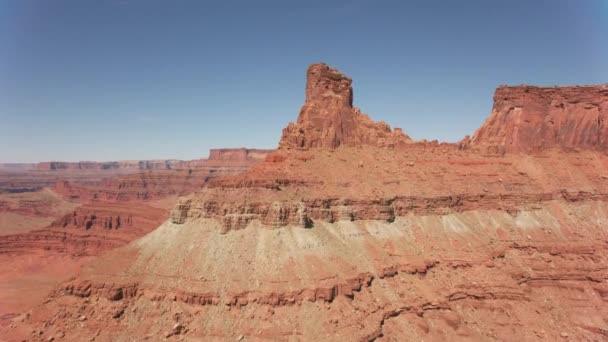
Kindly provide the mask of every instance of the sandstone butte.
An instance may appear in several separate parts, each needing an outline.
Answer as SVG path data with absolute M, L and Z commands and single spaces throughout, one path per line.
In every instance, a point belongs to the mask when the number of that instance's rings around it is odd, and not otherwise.
M 457 143 L 417 142 L 384 123 L 376 123 L 352 106 L 352 79 L 321 63 L 308 68 L 305 103 L 297 120 L 285 128 L 277 150 L 242 174 L 210 178 L 200 191 L 181 198 L 168 219 L 155 230 L 125 246 L 114 249 L 85 265 L 79 275 L 57 287 L 41 305 L 11 319 L 11 328 L 3 327 L 0 333 L 8 339 L 46 340 L 60 336 L 68 340 L 122 341 L 141 340 L 254 340 L 386 341 L 605 340 L 608 333 L 608 181 L 605 120 L 608 106 L 607 85 L 542 88 L 525 86 L 497 88 L 492 115 L 474 135 Z

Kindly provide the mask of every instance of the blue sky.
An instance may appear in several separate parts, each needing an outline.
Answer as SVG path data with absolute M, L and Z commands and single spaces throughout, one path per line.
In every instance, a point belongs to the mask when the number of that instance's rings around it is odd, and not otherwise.
M 421 1 L 281 1 L 59 0 L 0 0 L 0 162 L 27 162 L 47 160 L 112 160 L 170 158 L 189 159 L 205 157 L 210 147 L 276 147 L 283 126 L 296 119 L 304 99 L 305 72 L 308 65 L 322 60 L 354 78 L 355 104 L 374 118 L 404 129 L 411 137 L 455 141 L 475 131 L 490 113 L 494 88 L 502 84 L 566 85 L 607 83 L 608 75 L 608 0 Z

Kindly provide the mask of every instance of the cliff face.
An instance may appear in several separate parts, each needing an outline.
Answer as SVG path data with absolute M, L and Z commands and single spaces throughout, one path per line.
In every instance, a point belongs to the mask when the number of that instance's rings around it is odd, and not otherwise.
M 532 152 L 550 148 L 561 148 L 570 149 L 574 148 L 600 150 L 604 151 L 608 150 L 608 84 L 597 86 L 549 87 L 518 86 L 514 87 L 503 86 L 498 88 L 495 93 L 492 113 L 482 127 L 478 129 L 471 141 L 473 145 L 492 146 L 501 151 L 508 152 Z
M 279 148 L 319 148 L 334 149 L 342 145 L 351 146 L 369 145 L 374 146 L 393 146 L 406 144 L 413 141 L 398 128 L 391 130 L 390 126 L 384 122 L 374 122 L 357 108 L 352 106 L 353 100 L 352 80 L 338 71 L 322 63 L 310 65 L 307 72 L 306 93 L 306 99 L 298 118 L 297 123 L 290 123 L 284 130 L 279 144 Z

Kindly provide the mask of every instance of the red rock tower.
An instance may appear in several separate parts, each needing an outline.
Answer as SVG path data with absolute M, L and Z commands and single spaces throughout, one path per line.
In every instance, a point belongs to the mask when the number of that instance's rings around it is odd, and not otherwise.
M 380 146 L 394 146 L 411 142 L 413 141 L 398 128 L 391 130 L 390 126 L 384 122 L 374 122 L 366 115 L 361 113 L 359 109 L 352 106 L 353 98 L 352 79 L 323 63 L 310 65 L 307 72 L 306 93 L 306 99 L 298 118 L 297 123 L 291 123 L 284 129 L 279 146 L 281 148 L 319 148 L 334 149 L 342 145 L 353 146 L 367 145 Z

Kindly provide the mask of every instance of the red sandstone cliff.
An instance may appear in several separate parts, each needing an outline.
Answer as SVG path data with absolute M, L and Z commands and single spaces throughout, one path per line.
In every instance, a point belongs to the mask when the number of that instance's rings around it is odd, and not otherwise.
M 549 148 L 580 148 L 606 151 L 608 147 L 608 91 L 608 85 L 596 86 L 538 87 L 528 86 L 501 86 L 495 92 L 493 109 L 490 116 L 481 128 L 479 128 L 471 140 L 471 144 L 476 145 L 494 146 L 498 151 L 513 152 L 531 152 Z
M 384 122 L 374 122 L 357 108 L 352 106 L 353 100 L 352 80 L 338 71 L 322 63 L 310 65 L 307 72 L 306 93 L 306 99 L 298 118 L 297 123 L 290 123 L 284 130 L 279 144 L 279 148 L 325 148 L 334 149 L 341 145 L 352 146 L 368 145 L 377 146 L 393 146 L 406 144 L 412 142 L 411 138 L 404 134 L 400 128 L 391 129 L 389 125 Z

